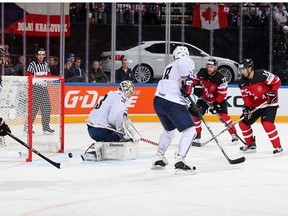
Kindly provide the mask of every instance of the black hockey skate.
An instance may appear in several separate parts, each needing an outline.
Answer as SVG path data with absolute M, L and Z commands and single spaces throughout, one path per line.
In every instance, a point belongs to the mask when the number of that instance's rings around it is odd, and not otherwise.
M 174 174 L 177 175 L 191 175 L 195 174 L 196 167 L 194 166 L 191 167 L 186 164 L 184 158 L 178 155 L 177 155 L 175 159 L 174 170 Z
M 163 169 L 168 165 L 168 161 L 165 156 L 157 153 L 152 163 L 152 165 L 151 169 Z
M 241 151 L 246 152 L 256 152 L 256 143 L 255 142 L 250 145 L 245 145 L 241 147 L 240 148 Z
M 283 154 L 283 150 L 281 146 L 279 146 L 279 147 L 274 149 L 273 152 L 274 155 L 277 156 L 282 156 Z

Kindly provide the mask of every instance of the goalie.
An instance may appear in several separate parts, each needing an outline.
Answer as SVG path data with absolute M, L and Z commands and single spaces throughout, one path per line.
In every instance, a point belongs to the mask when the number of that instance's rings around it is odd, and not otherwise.
M 138 154 L 138 148 L 140 136 L 136 129 L 133 126 L 131 122 L 127 117 L 127 108 L 128 102 L 134 92 L 134 84 L 130 81 L 126 80 L 121 82 L 118 90 L 109 92 L 99 102 L 90 113 L 87 123 L 87 127 L 89 135 L 97 143 L 93 143 L 86 151 L 84 155 L 84 160 L 99 161 L 103 159 L 118 159 L 122 160 L 129 159 L 135 159 Z

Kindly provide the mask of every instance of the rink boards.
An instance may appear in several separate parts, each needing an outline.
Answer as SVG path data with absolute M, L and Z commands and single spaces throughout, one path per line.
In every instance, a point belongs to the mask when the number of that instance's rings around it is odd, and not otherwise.
M 65 100 L 64 105 L 65 123 L 70 123 L 85 122 L 90 112 L 97 103 L 103 98 L 105 94 L 111 90 L 118 90 L 118 84 L 83 84 L 79 83 L 69 84 L 66 83 L 65 90 Z M 129 107 L 128 112 L 131 119 L 136 122 L 155 122 L 159 121 L 153 107 L 153 101 L 154 95 L 157 85 L 155 84 L 135 84 L 135 93 L 129 102 Z M 234 121 L 238 119 L 242 111 L 243 102 L 238 85 L 229 85 L 227 97 L 228 109 L 229 114 Z M 288 86 L 281 86 L 279 90 L 279 108 L 277 113 L 276 122 L 288 122 L 288 101 L 285 96 L 288 94 Z M 207 121 L 219 121 L 218 117 L 209 113 L 204 116 Z

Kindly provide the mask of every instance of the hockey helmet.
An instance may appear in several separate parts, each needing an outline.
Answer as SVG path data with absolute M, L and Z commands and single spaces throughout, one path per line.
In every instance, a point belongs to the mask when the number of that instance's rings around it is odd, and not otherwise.
M 120 84 L 120 85 L 119 89 L 125 94 L 129 97 L 130 96 L 133 94 L 134 94 L 134 85 L 131 81 L 127 80 L 123 81 Z
M 206 65 L 210 65 L 217 66 L 218 65 L 218 61 L 215 59 L 214 58 L 210 58 L 210 60 L 209 58 L 206 64 Z
M 254 64 L 252 60 L 253 59 L 244 59 L 239 65 L 239 69 L 248 68 L 254 68 Z
M 38 55 L 42 55 L 40 54 L 45 55 L 46 54 L 45 50 L 43 48 L 40 48 L 36 49 L 36 50 L 35 54 Z
M 177 46 L 173 52 L 173 59 L 175 60 L 177 59 L 186 57 L 187 59 L 189 56 L 189 52 L 187 48 L 188 47 L 182 46 Z

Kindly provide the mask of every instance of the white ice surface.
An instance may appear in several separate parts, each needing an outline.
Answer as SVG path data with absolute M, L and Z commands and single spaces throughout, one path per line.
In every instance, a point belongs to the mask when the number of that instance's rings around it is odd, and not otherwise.
M 187 163 L 197 167 L 196 175 L 182 176 L 175 176 L 173 170 L 173 161 L 179 138 L 179 133 L 174 139 L 166 155 L 170 163 L 165 170 L 150 170 L 151 164 L 157 147 L 144 142 L 140 142 L 140 153 L 138 159 L 130 161 L 83 162 L 65 169 L 57 169 L 36 155 L 32 163 L 8 161 L 0 161 L 0 216 L 91 216 L 192 216 L 288 216 L 288 165 L 287 124 L 277 124 L 284 151 L 284 156 L 276 157 L 272 155 L 273 148 L 261 124 L 256 123 L 253 127 L 256 137 L 257 153 L 241 153 L 238 148 L 243 144 L 234 145 L 230 144 L 230 135 L 226 132 L 219 137 L 219 142 L 229 157 L 233 159 L 245 156 L 246 160 L 243 164 L 233 165 L 229 164 L 216 144 L 212 141 L 204 147 L 192 147 L 186 159 Z M 73 160 L 68 158 L 68 152 L 72 152 L 75 160 L 92 142 L 87 133 L 85 124 L 66 124 L 65 154 L 49 154 L 49 158 L 55 161 L 64 163 Z M 144 138 L 157 142 L 162 129 L 160 123 L 133 123 Z M 215 135 L 225 127 L 220 123 L 208 123 Z M 211 137 L 207 130 L 203 129 L 203 141 Z

